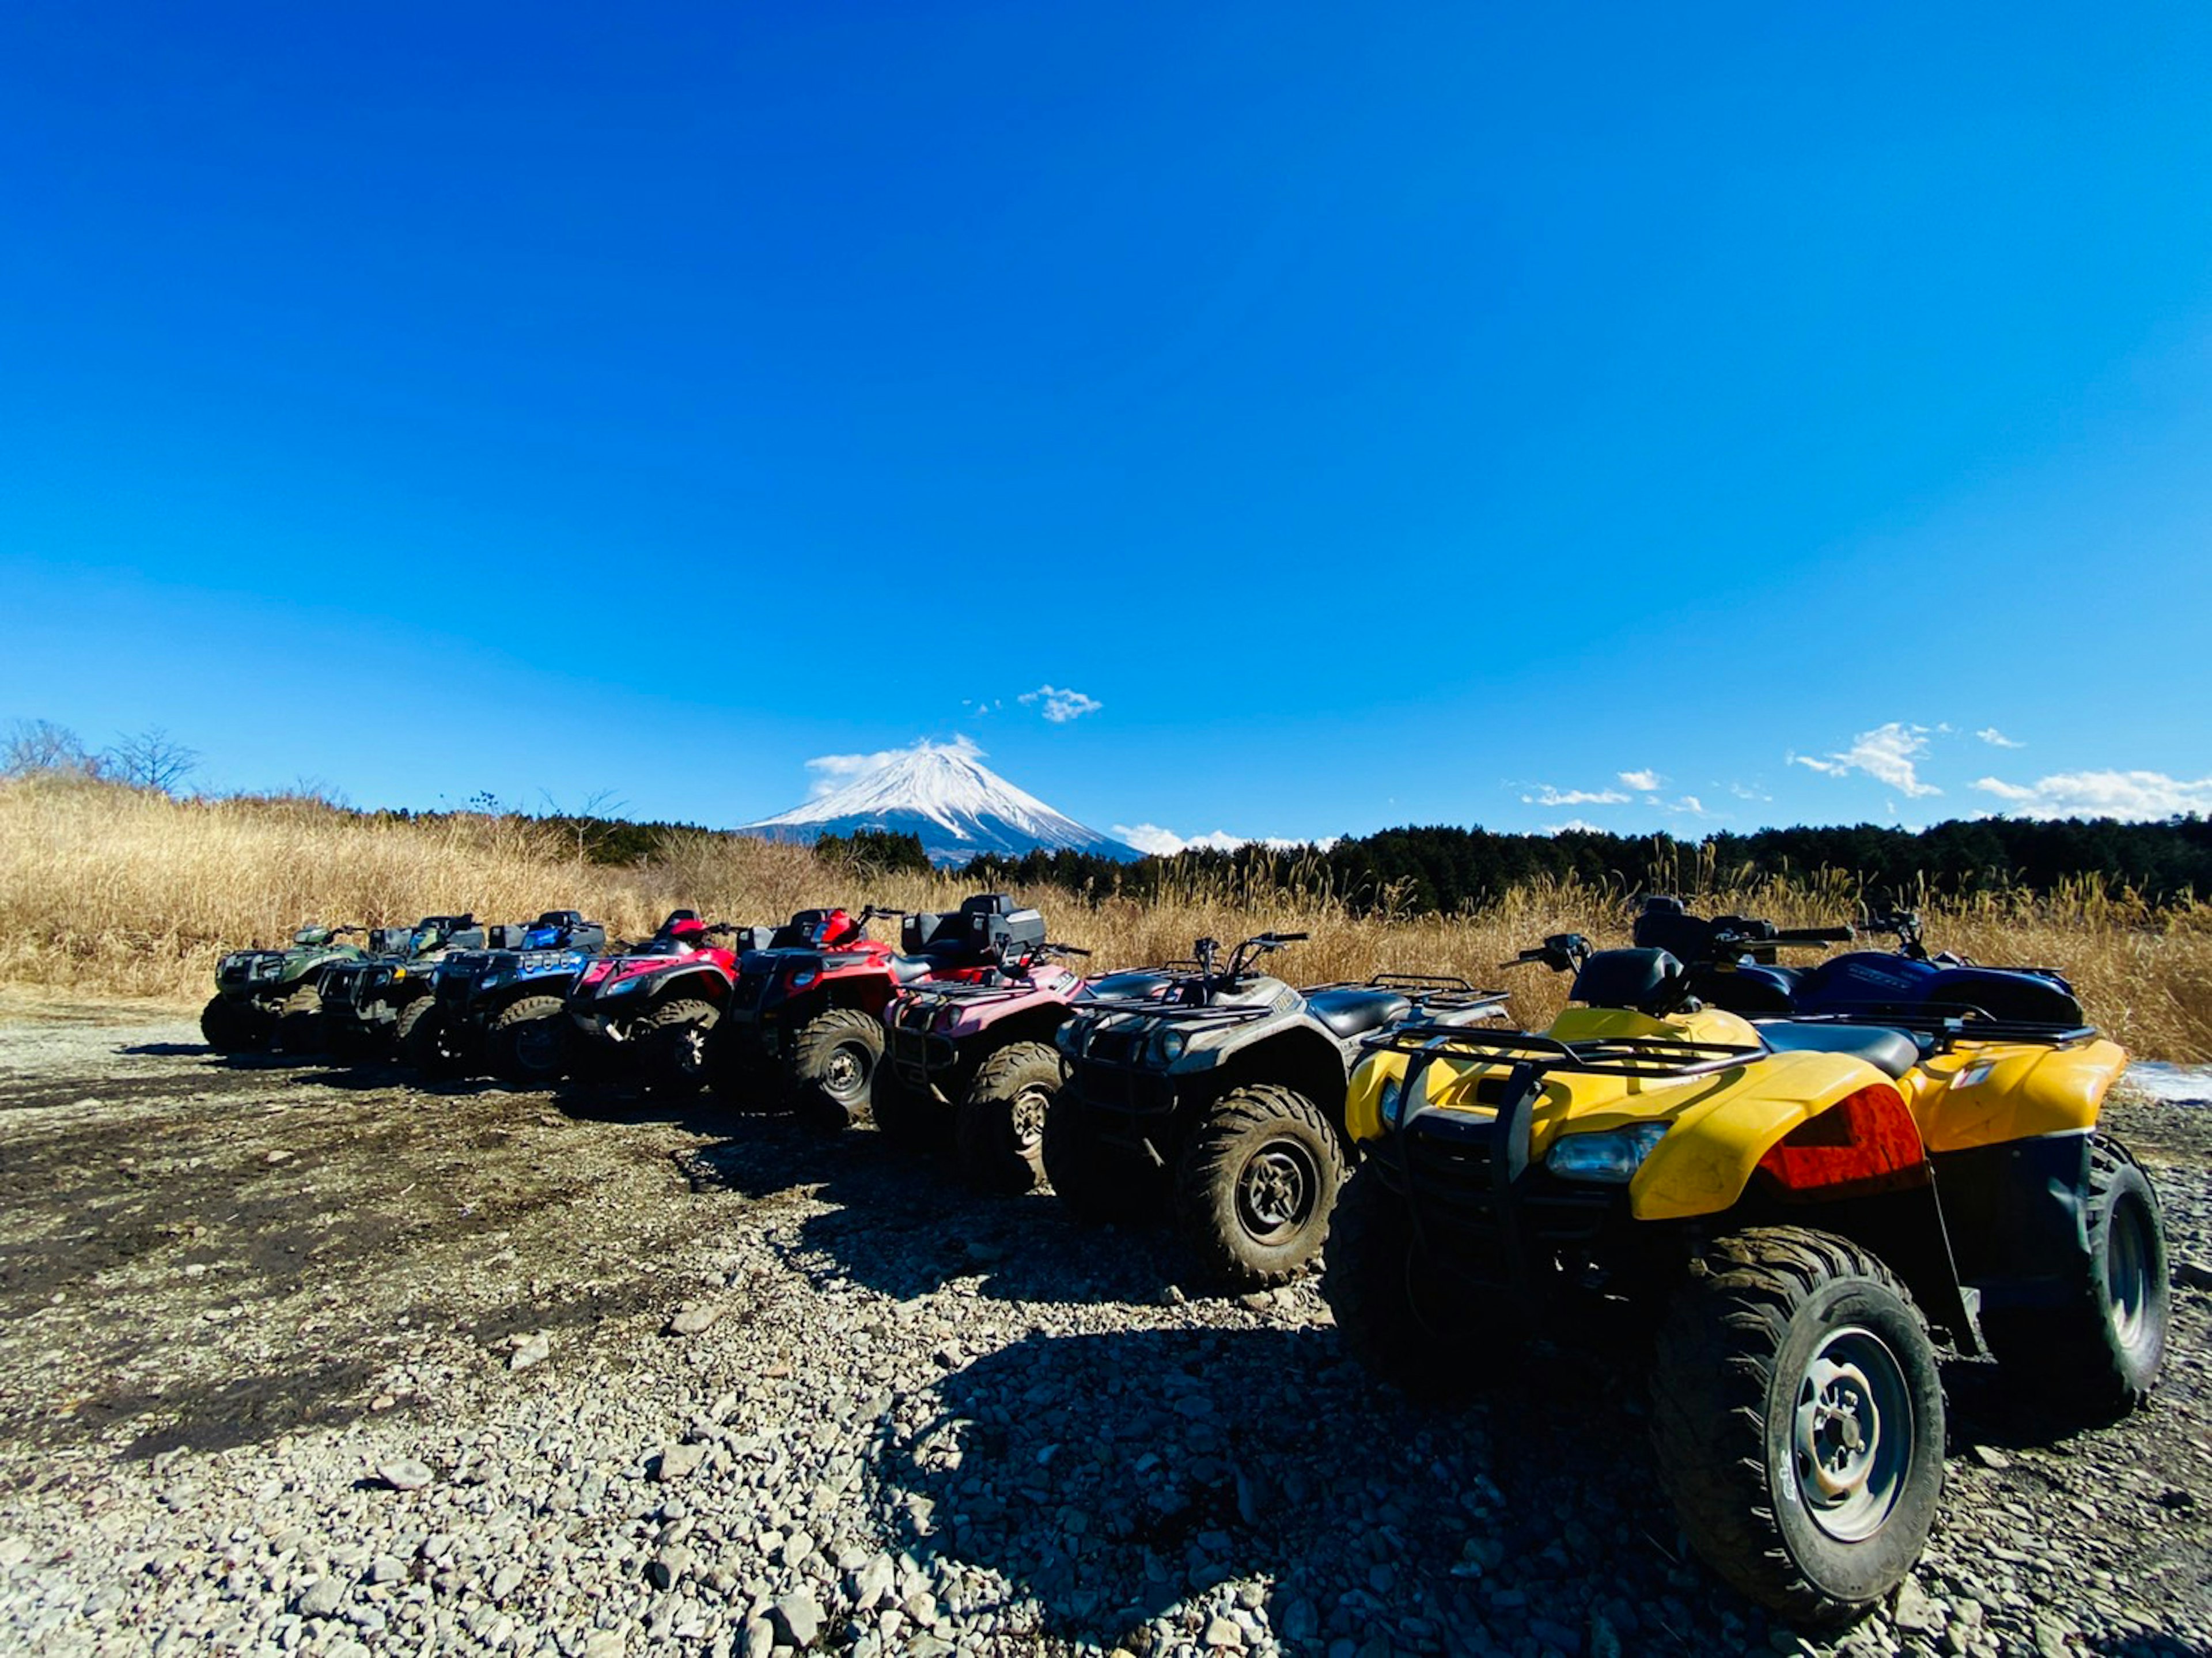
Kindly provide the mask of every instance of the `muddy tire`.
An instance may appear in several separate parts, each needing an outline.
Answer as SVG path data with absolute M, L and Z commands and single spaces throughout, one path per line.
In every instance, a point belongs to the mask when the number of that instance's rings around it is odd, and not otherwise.
M 453 1078 L 465 1075 L 472 1068 L 466 1029 L 456 1025 L 446 1011 L 433 997 L 419 998 L 403 1012 L 399 1026 L 399 1057 L 403 1062 L 427 1078 Z
M 679 1096 L 696 1092 L 707 1082 L 710 1036 L 720 1012 L 713 1004 L 694 998 L 678 998 L 653 1010 L 638 1022 L 635 1035 L 641 1079 L 649 1090 Z
M 1333 1214 L 1320 1290 L 1332 1310 L 1341 1342 L 1351 1356 L 1374 1376 L 1423 1403 L 1448 1403 L 1471 1394 L 1480 1373 L 1478 1347 L 1495 1359 L 1500 1343 L 1489 1339 L 1496 1328 L 1512 1328 L 1480 1317 L 1469 1291 L 1431 1260 L 1419 1240 L 1407 1201 L 1387 1184 L 1372 1157 L 1346 1181 Z
M 1165 1188 L 1161 1171 L 1139 1153 L 1106 1140 L 1099 1114 L 1068 1087 L 1056 1092 L 1047 1111 L 1041 1151 L 1042 1168 L 1052 1188 L 1078 1222 L 1099 1224 L 1151 1215 L 1161 1207 Z
M 2166 1253 L 2160 1206 L 2150 1183 L 2124 1145 L 2108 1137 L 2093 1134 L 2088 1142 L 2086 1188 L 2081 1193 L 2083 1235 L 2059 1304 L 2043 1308 L 1992 1310 L 1983 1318 L 1983 1332 L 2005 1376 L 2079 1422 L 2111 1422 L 2142 1406 L 2155 1382 L 2167 1347 L 2171 1311 Z
M 248 1002 L 219 994 L 211 999 L 200 1015 L 200 1027 L 204 1041 L 212 1050 L 224 1054 L 258 1051 L 268 1045 L 270 1031 L 268 1017 Z
M 940 1149 L 947 1143 L 953 1119 L 953 1108 L 939 1098 L 933 1090 L 917 1087 L 885 1063 L 875 1075 L 871 1108 L 878 1131 L 904 1149 L 921 1154 Z
M 1041 1042 L 1010 1042 L 984 1060 L 958 1106 L 954 1132 L 959 1164 L 964 1178 L 979 1191 L 1012 1195 L 1030 1192 L 1043 1182 L 1044 1122 L 1061 1080 L 1061 1062 L 1056 1048 Z
M 1943 1486 L 1944 1406 L 1936 1360 L 1921 1316 L 1901 1283 L 1876 1258 L 1844 1238 L 1803 1228 L 1750 1229 L 1716 1241 L 1678 1291 L 1658 1335 L 1652 1375 L 1652 1437 L 1659 1473 L 1692 1544 L 1714 1570 L 1751 1598 L 1799 1623 L 1831 1625 L 1857 1616 L 1907 1576 L 1927 1540 Z
M 881 1018 L 857 1010 L 832 1008 L 815 1016 L 793 1035 L 786 1072 L 792 1104 L 806 1125 L 823 1133 L 839 1133 L 868 1115 L 884 1046 L 884 1029 Z
M 1181 1228 L 1212 1278 L 1242 1290 L 1267 1287 L 1292 1278 L 1320 1254 L 1346 1169 L 1345 1152 L 1333 1127 L 1317 1106 L 1301 1093 L 1277 1084 L 1255 1084 L 1233 1090 L 1211 1106 L 1187 1142 L 1177 1170 L 1177 1210 Z
M 297 1058 L 319 1054 L 324 1051 L 324 1022 L 319 993 L 313 984 L 299 986 L 288 993 L 276 1007 L 275 1043 L 286 1055 Z
M 520 998 L 493 1018 L 486 1035 L 486 1061 L 490 1071 L 502 1080 L 518 1087 L 540 1089 L 552 1087 L 567 1070 L 570 1026 L 562 997 L 549 995 Z

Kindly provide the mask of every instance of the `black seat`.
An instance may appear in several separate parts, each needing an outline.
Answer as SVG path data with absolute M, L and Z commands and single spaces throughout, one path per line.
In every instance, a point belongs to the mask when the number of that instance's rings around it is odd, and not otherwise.
M 890 968 L 896 982 L 902 986 L 912 984 L 930 977 L 940 964 L 927 957 L 894 955 L 889 958 Z
M 1410 1012 L 1411 1002 L 1403 993 L 1384 989 L 1354 987 L 1319 992 L 1308 998 L 1308 1007 L 1327 1029 L 1340 1038 L 1352 1038 L 1376 1029 Z
M 1770 1049 L 1776 1052 L 1814 1052 L 1841 1054 L 1863 1060 L 1893 1078 L 1901 1078 L 1924 1057 L 1919 1043 L 1907 1032 L 1893 1029 L 1808 1022 L 1775 1021 L 1759 1023 L 1755 1026 Z

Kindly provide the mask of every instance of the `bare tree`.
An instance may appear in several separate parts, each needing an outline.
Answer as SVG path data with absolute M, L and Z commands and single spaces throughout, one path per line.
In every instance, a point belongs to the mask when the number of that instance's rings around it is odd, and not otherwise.
M 17 720 L 9 727 L 4 739 L 0 739 L 0 777 L 14 778 L 60 774 L 89 777 L 100 774 L 101 760 L 89 752 L 74 732 L 49 720 Z
M 198 766 L 199 752 L 177 741 L 163 728 L 155 727 L 116 743 L 101 758 L 102 773 L 134 786 L 170 793 Z

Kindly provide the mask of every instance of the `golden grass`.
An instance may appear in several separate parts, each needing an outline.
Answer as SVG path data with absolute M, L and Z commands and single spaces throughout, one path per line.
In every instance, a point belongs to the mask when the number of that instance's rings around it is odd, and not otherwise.
M 277 943 L 304 921 L 402 924 L 426 913 L 471 910 L 487 920 L 523 920 L 547 908 L 580 908 L 621 936 L 641 937 L 675 907 L 745 924 L 780 920 L 798 907 L 873 902 L 912 908 L 951 908 L 969 888 L 948 876 L 878 876 L 830 866 L 804 848 L 702 835 L 671 835 L 649 863 L 622 869 L 584 863 L 555 830 L 524 819 L 465 816 L 428 823 L 378 823 L 307 799 L 183 801 L 106 784 L 30 779 L 0 784 L 0 985 L 52 993 L 202 1001 L 222 951 L 255 942 Z M 1548 884 L 1517 890 L 1476 913 L 1450 916 L 1359 915 L 1309 865 L 1279 889 L 1221 878 L 1185 880 L 1153 902 L 1043 889 L 1018 894 L 1044 910 L 1056 938 L 1094 950 L 1094 967 L 1139 965 L 1187 955 L 1200 935 L 1232 942 L 1267 927 L 1312 934 L 1278 961 L 1286 976 L 1309 982 L 1394 970 L 1451 972 L 1515 989 L 1516 1019 L 1540 1023 L 1561 1005 L 1563 984 L 1539 969 L 1501 975 L 1498 963 L 1550 932 L 1580 931 L 1602 944 L 1626 940 L 1629 893 L 1616 888 Z M 2086 881 L 2043 898 L 2021 891 L 1961 900 L 1925 894 L 1921 905 L 1931 944 L 1984 961 L 2053 967 L 2072 978 L 2094 1018 L 2140 1057 L 2195 1062 L 2212 1059 L 2212 904 L 2157 908 Z M 1703 865 L 1680 870 L 1676 888 L 1708 894 L 1703 904 L 1802 926 L 1852 919 L 1856 884 L 1831 872 L 1790 881 L 1752 879 Z

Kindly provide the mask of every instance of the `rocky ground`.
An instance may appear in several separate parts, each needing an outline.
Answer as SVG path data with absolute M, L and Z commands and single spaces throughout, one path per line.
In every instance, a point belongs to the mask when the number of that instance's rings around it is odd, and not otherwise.
M 1633 1360 L 1547 1347 L 1510 1364 L 1477 1406 L 1426 1415 L 1379 1391 L 1345 1359 L 1310 1286 L 1245 1301 L 1186 1295 L 1171 1241 L 1074 1229 L 1048 1197 L 981 1201 L 862 1132 L 826 1145 L 785 1123 L 473 1085 L 410 1090 L 398 1073 L 216 1060 L 188 1023 L 21 1011 L 0 1026 L 0 1649 L 59 1653 L 198 1650 L 763 1654 L 811 1646 L 854 1654 L 1036 1651 L 1609 1654 L 1734 1652 L 2212 1654 L 2211 1107 L 2146 1101 L 2113 1112 L 2160 1185 L 2176 1250 L 2176 1346 L 2155 1406 L 2118 1427 L 2073 1434 L 2009 1404 L 1981 1366 L 1953 1367 L 1950 1485 L 1938 1535 L 1896 1603 L 1837 1640 L 1781 1629 L 1685 1556 L 1645 1451 Z

